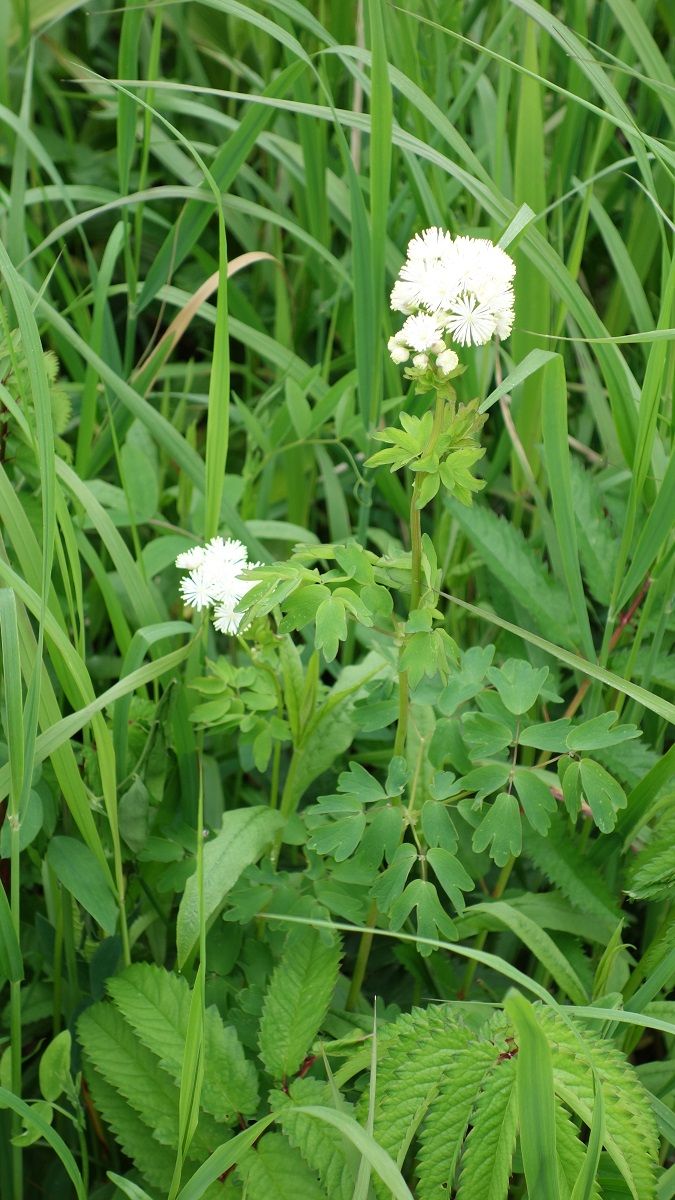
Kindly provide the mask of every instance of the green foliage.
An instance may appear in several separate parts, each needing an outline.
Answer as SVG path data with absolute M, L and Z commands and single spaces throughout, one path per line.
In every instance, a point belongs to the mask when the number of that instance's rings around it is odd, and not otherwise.
M 279 1134 L 273 1133 L 264 1138 L 257 1149 L 249 1152 L 238 1166 L 238 1172 L 242 1178 L 247 1194 L 254 1200 L 260 1200 L 273 1194 L 288 1200 L 297 1197 L 301 1200 L 323 1200 L 324 1194 L 316 1177 L 305 1164 L 301 1155 Z
M 486 417 L 478 412 L 476 400 L 455 410 L 454 390 L 450 388 L 453 397 L 435 417 L 429 410 L 420 418 L 403 412 L 400 416 L 402 430 L 388 428 L 373 435 L 376 440 L 387 443 L 390 447 L 371 456 L 367 463 L 371 468 L 389 464 L 392 472 L 407 466 L 416 473 L 416 507 L 425 507 L 438 492 L 441 484 L 449 495 L 454 496 L 464 505 L 471 505 L 474 493 L 485 486 L 483 481 L 474 477 L 471 470 L 486 452 L 477 440 Z M 421 386 L 421 380 L 419 390 L 429 390 Z M 438 393 L 442 398 L 442 389 Z
M 289 933 L 285 944 L 283 957 L 273 973 L 265 994 L 260 1024 L 259 1042 L 261 1058 L 266 1069 L 275 1080 L 284 1081 L 297 1072 L 310 1049 L 324 1017 L 335 987 L 341 955 L 340 942 L 310 928 L 299 928 Z
M 108 991 L 116 1007 L 145 1047 L 161 1058 L 163 1069 L 172 1075 L 176 1083 L 180 1082 L 190 1005 L 190 990 L 186 980 L 148 964 L 136 963 L 108 982 Z M 205 1047 L 205 1070 L 201 1096 L 202 1107 L 220 1121 L 230 1124 L 239 1113 L 249 1116 L 256 1111 L 258 1099 L 256 1074 L 252 1063 L 246 1060 L 235 1031 L 223 1025 L 215 1008 L 211 1007 L 205 1013 L 204 1035 Z
M 0 1195 L 242 1200 L 246 1196 L 489 1200 L 667 1200 L 673 1190 L 673 920 L 673 506 L 673 104 L 669 6 L 620 0 L 412 5 L 298 2 L 96 6 L 30 0 L 7 8 L 0 59 L 0 1087 Z M 403 319 L 387 298 L 413 235 L 432 225 L 499 243 L 516 260 L 514 331 L 498 341 L 463 345 L 448 376 L 425 356 L 401 369 L 386 352 Z M 214 536 L 242 541 L 254 566 L 227 635 L 181 601 L 175 558 Z
M 452 1006 L 441 1006 L 401 1016 L 379 1039 L 374 1129 L 379 1140 L 400 1163 L 413 1150 L 420 1198 L 439 1198 L 456 1185 L 458 1197 L 496 1200 L 507 1196 L 517 1142 L 520 1138 L 526 1173 L 529 1169 L 524 1147 L 523 1119 L 533 1148 L 539 1145 L 530 1108 L 535 1089 L 535 1057 L 526 1056 L 525 1030 L 512 1028 L 501 1015 L 483 1019 L 479 1031 L 471 1027 Z M 605 1104 L 604 1145 L 635 1200 L 655 1196 L 654 1161 L 656 1130 L 647 1094 L 622 1055 L 597 1036 L 557 1014 L 551 1006 L 530 1006 L 533 1042 L 546 1055 L 551 1092 L 551 1138 L 545 1170 L 554 1166 L 569 1185 L 577 1179 L 584 1156 L 583 1125 L 591 1126 L 595 1077 L 602 1092 Z
M 627 890 L 630 895 L 640 899 L 664 900 L 670 897 L 675 879 L 675 813 L 669 808 L 650 832 L 648 841 L 635 857 L 628 872 Z
M 358 1159 L 339 1131 L 330 1126 L 319 1126 L 315 1120 L 295 1110 L 300 1105 L 328 1105 L 332 1100 L 330 1086 L 312 1078 L 298 1078 L 290 1086 L 287 1092 L 273 1092 L 270 1097 L 270 1104 L 279 1114 L 279 1124 L 292 1146 L 300 1151 L 304 1160 L 317 1175 L 326 1195 L 333 1200 L 352 1200 Z M 347 1111 L 351 1111 L 351 1106 L 343 1099 L 342 1106 Z

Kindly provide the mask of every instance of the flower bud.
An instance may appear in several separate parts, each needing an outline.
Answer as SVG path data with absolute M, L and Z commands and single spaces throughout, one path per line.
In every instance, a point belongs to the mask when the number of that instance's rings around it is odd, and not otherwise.
M 393 362 L 397 364 L 405 363 L 409 357 L 409 350 L 394 337 L 390 337 L 388 343 L 388 349 Z
M 446 375 L 452 372 L 458 366 L 459 360 L 457 354 L 451 349 L 446 349 L 436 358 L 436 364 L 442 373 Z

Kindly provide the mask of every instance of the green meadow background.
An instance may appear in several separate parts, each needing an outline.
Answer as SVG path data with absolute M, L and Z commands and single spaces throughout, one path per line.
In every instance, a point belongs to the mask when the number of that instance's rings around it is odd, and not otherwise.
M 501 241 L 517 261 L 515 329 L 509 341 L 464 352 L 463 397 L 489 398 L 483 490 L 470 509 L 438 497 L 423 516 L 441 571 L 444 626 L 462 650 L 495 643 L 499 661 L 516 656 L 549 667 L 551 698 L 543 697 L 536 720 L 617 713 L 643 736 L 605 755 L 628 799 L 615 831 L 602 836 L 579 821 L 508 878 L 485 857 L 474 901 L 525 892 L 556 899 L 541 912 L 545 951 L 519 929 L 470 921 L 461 940 L 575 1005 L 560 957 L 588 984 L 587 997 L 639 1015 L 594 1026 L 630 1056 L 651 1096 L 660 1141 L 649 1183 L 626 1184 L 613 1168 L 595 1182 L 592 1137 L 586 1178 L 568 1196 L 667 1200 L 675 1194 L 673 856 L 673 620 L 675 88 L 671 64 L 675 11 L 666 0 L 401 0 L 217 0 L 162 3 L 5 0 L 0 11 L 0 626 L 2 642 L 0 913 L 0 1198 L 145 1195 L 80 1078 L 77 1017 L 125 964 L 150 962 L 176 975 L 176 911 L 202 850 L 197 828 L 218 829 L 224 811 L 269 803 L 289 767 L 285 748 L 260 768 L 223 714 L 193 718 L 206 661 L 237 654 L 180 606 L 175 555 L 217 533 L 242 539 L 257 562 L 286 561 L 294 546 L 357 540 L 379 554 L 408 549 L 409 481 L 365 465 L 376 429 L 419 404 L 385 350 L 399 323 L 387 300 L 410 238 L 429 224 Z M 200 1156 L 185 1167 L 203 1065 L 203 1005 L 247 994 L 244 1046 L 262 994 L 286 933 L 236 908 L 244 942 L 185 969 L 192 996 L 180 1085 L 178 1166 L 151 1196 L 264 1195 L 260 1179 L 234 1176 L 222 1155 L 209 1192 L 188 1185 Z M 399 943 L 344 933 L 342 1011 L 350 978 L 363 985 L 360 1032 L 372 1027 L 372 996 L 399 1011 L 440 999 L 502 1004 L 508 981 L 439 952 L 424 960 L 407 925 Z M 392 746 L 350 734 L 322 759 L 308 798 L 331 792 L 351 756 L 385 774 Z M 361 1134 L 342 1130 L 362 1166 L 350 1195 L 365 1200 L 382 1164 L 366 1106 Z M 370 645 L 356 626 L 320 678 L 326 687 L 353 678 Z M 508 1011 L 531 1046 L 528 1120 L 536 1127 L 543 1049 L 520 1011 Z M 280 1196 L 348 1195 L 307 1183 L 269 1167 Z M 519 1158 L 509 1198 L 565 1199 L 550 1179 L 528 1192 Z M 634 884 L 633 857 L 656 839 L 660 856 L 646 883 Z M 295 831 L 285 869 L 313 876 Z M 52 1053 L 57 1092 L 41 1056 L 64 1029 L 74 1036 Z M 487 1181 L 460 1193 L 467 1200 L 500 1200 Z M 551 1152 L 545 1121 L 540 1144 L 521 1146 L 522 1160 Z M 420 1192 L 402 1158 L 407 1185 L 423 1200 L 453 1192 Z M 324 918 L 345 921 L 344 901 L 321 909 Z M 406 1196 L 391 1179 L 377 1194 Z M 309 634 L 295 635 L 307 663 Z M 615 922 L 592 930 L 600 910 Z M 335 1019 L 325 1036 L 348 1036 Z

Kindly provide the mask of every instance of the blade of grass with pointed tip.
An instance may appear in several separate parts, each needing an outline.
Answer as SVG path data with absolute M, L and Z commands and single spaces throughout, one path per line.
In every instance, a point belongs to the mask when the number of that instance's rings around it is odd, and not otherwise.
M 536 1019 L 532 1005 L 524 997 L 512 990 L 507 995 L 503 1005 L 515 1028 L 518 1042 L 517 1066 L 516 1070 L 519 1119 L 520 1145 L 528 1194 L 538 1200 L 560 1200 L 555 1123 L 555 1103 L 551 1052 L 544 1032 Z
M 541 85 L 528 75 L 521 78 L 517 116 L 514 171 L 514 198 L 517 205 L 525 204 L 536 213 L 541 213 L 546 207 L 546 179 Z M 512 339 L 514 359 L 521 362 L 538 344 L 537 333 L 548 333 L 550 322 L 550 294 L 548 285 L 537 264 L 520 251 L 516 253 L 517 270 L 515 282 L 517 313 Z M 540 436 L 542 405 L 544 401 L 543 376 L 532 374 L 526 378 L 514 397 L 514 420 L 523 449 L 534 474 L 538 475 L 538 443 Z M 531 20 L 522 18 L 522 61 L 527 70 L 536 73 L 538 68 L 537 28 Z M 518 492 L 527 487 L 523 469 L 514 453 L 511 465 L 514 489 Z M 540 222 L 541 231 L 546 237 L 546 226 Z
M 371 85 L 370 106 L 371 116 L 369 169 L 370 177 L 370 211 L 372 288 L 375 306 L 373 321 L 375 333 L 375 367 L 368 419 L 370 428 L 377 425 L 381 405 L 382 371 L 383 302 L 385 286 L 385 251 L 387 232 L 392 154 L 392 95 L 389 77 L 383 8 L 382 0 L 368 0 L 368 10 L 371 48 Z
M 658 447 L 657 423 L 660 411 L 662 383 L 667 364 L 668 342 L 664 340 L 656 340 L 650 350 L 641 396 L 635 452 L 632 462 L 633 473 L 629 492 L 627 509 L 616 566 L 605 638 L 604 649 L 608 647 L 610 626 L 616 616 L 618 596 L 622 589 L 640 505 L 647 492 L 652 490 L 648 483 L 649 468 Z M 675 259 L 672 260 L 664 286 L 658 327 L 665 330 L 670 324 L 675 296 Z

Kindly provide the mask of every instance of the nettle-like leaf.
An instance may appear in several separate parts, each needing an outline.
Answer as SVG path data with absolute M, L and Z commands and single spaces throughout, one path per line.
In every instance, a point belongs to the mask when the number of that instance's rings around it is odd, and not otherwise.
M 616 561 L 618 553 L 619 541 L 615 527 L 605 512 L 602 493 L 595 477 L 579 463 L 578 458 L 570 457 L 573 484 L 572 491 L 577 530 L 577 540 L 582 570 L 592 596 L 602 605 L 609 605 Z
M 309 927 L 301 926 L 291 930 L 287 937 L 282 958 L 273 973 L 265 995 L 259 1031 L 260 1055 L 266 1069 L 275 1080 L 284 1080 L 298 1071 L 310 1049 L 328 1009 L 337 980 L 342 948 L 338 939 L 327 939 L 325 933 Z
M 603 877 L 597 871 L 588 871 L 570 839 L 568 826 L 562 815 L 554 813 L 547 837 L 543 837 L 527 829 L 524 835 L 524 850 L 529 860 L 536 866 L 555 888 L 559 889 L 576 909 L 591 916 L 608 941 L 611 936 L 620 917 L 618 905 L 612 896 Z
M 97 1111 L 112 1131 L 123 1152 L 134 1164 L 147 1183 L 167 1195 L 172 1179 L 176 1153 L 159 1144 L 154 1134 L 151 1108 L 146 1109 L 146 1115 L 136 1112 L 116 1088 L 107 1082 L 104 1076 L 96 1070 L 91 1061 L 85 1056 L 83 1065 L 86 1081 Z M 147 1090 L 148 1102 L 152 1104 L 153 1093 L 151 1080 Z
M 373 1134 L 398 1164 L 409 1163 L 418 1200 L 439 1200 L 456 1193 L 458 1200 L 507 1200 L 514 1170 L 522 1172 L 521 1159 L 516 1153 L 521 1115 L 518 1087 L 519 1036 L 501 1012 L 485 1022 L 478 1032 L 464 1025 L 455 1005 L 442 1005 L 404 1015 L 379 1033 Z M 565 1182 L 569 1196 L 586 1154 L 586 1132 L 593 1119 L 596 1081 L 602 1092 L 605 1114 L 603 1145 L 634 1200 L 654 1200 L 658 1146 L 655 1124 L 648 1097 L 634 1070 L 612 1044 L 579 1023 L 578 1029 L 549 1006 L 533 1005 L 531 1015 L 547 1045 L 552 1070 L 555 1112 L 555 1151 L 559 1179 Z M 588 1195 L 596 1200 L 600 1190 L 593 1184 Z M 368 1095 L 361 1104 L 365 1115 Z M 520 1175 L 513 1181 L 519 1187 Z
M 541 555 L 525 539 L 520 531 L 484 506 L 464 507 L 451 502 L 453 515 L 482 558 L 488 571 L 504 586 L 522 610 L 529 614 L 542 634 L 564 646 L 575 646 L 576 630 L 567 595 L 563 588 L 546 570 Z
M 456 1200 L 501 1200 L 507 1196 L 516 1142 L 517 1124 L 516 1067 L 514 1059 L 508 1056 L 500 1060 L 497 1067 L 485 1078 L 471 1115 L 472 1126 L 463 1155 Z
M 646 845 L 638 853 L 630 865 L 625 889 L 627 893 L 637 899 L 648 899 L 659 900 L 672 898 L 675 882 L 675 811 L 669 810 L 660 820 Z
M 144 1045 L 162 1059 L 162 1067 L 171 1074 L 176 1084 L 180 1083 L 189 1016 L 191 993 L 186 979 L 147 963 L 136 963 L 108 981 L 107 989 L 116 1007 Z M 223 1122 L 232 1122 L 239 1113 L 249 1115 L 255 1112 L 259 1100 L 255 1066 L 246 1059 L 235 1030 L 224 1025 L 216 1009 L 210 1006 L 205 1013 L 204 1033 L 205 1047 L 205 1067 L 201 1098 L 202 1107 Z
M 397 1161 L 402 1160 L 444 1085 L 452 1087 L 458 1098 L 457 1109 L 443 1106 L 443 1114 L 446 1119 L 445 1162 L 447 1171 L 458 1155 L 479 1084 L 494 1058 L 491 1047 L 484 1055 L 479 1049 L 475 1055 L 467 1053 L 472 1044 L 478 1045 L 473 1032 L 448 1016 L 448 1010 L 436 1007 L 405 1014 L 379 1032 L 374 1135 L 379 1144 Z M 361 1107 L 365 1114 L 367 1100 L 366 1096 Z M 377 1183 L 378 1196 L 384 1194 Z
M 352 1145 L 346 1141 L 338 1130 L 297 1111 L 297 1106 L 308 1105 L 332 1106 L 334 1099 L 330 1086 L 316 1079 L 307 1077 L 294 1080 L 287 1091 L 273 1091 L 270 1096 L 270 1106 L 280 1113 L 279 1124 L 291 1145 L 300 1151 L 305 1162 L 318 1177 L 329 1200 L 352 1200 L 359 1163 L 359 1157 Z M 342 1098 L 340 1104 L 343 1111 L 352 1112 L 352 1105 Z
M 237 1173 L 244 1183 L 246 1195 L 251 1200 L 269 1200 L 273 1196 L 279 1200 L 326 1200 L 325 1194 L 316 1175 L 305 1162 L 300 1152 L 281 1134 L 272 1132 L 262 1137 L 256 1147 L 246 1152 L 237 1165 Z
M 84 1010 L 78 1020 L 78 1035 L 83 1049 L 85 1077 L 98 1109 L 115 1131 L 123 1147 L 149 1182 L 163 1186 L 166 1175 L 171 1173 L 178 1145 L 180 1086 L 171 1057 L 175 1050 L 175 1035 L 171 1033 L 168 1039 L 169 1061 L 151 1051 L 114 1003 L 101 1001 Z M 189 1160 L 200 1162 L 223 1140 L 227 1126 L 202 1109 L 188 1152 Z M 235 1075 L 240 1063 L 233 1060 L 233 1078 L 225 1079 L 219 1092 L 219 1081 L 212 1071 L 210 1089 L 211 1103 L 222 1113 L 231 1110 Z M 162 1010 L 175 1013 L 177 993 L 169 982 L 170 974 L 157 966 L 154 981 L 159 983 L 157 994 Z M 149 1042 L 155 1039 L 157 1014 L 154 1005 L 151 1012 L 144 1010 L 139 1022 Z M 255 1080 L 250 1075 L 243 1083 L 242 1102 L 251 1110 Z M 227 1069 L 227 1054 L 221 1056 L 219 1064 Z M 230 1124 L 234 1123 L 237 1115 L 230 1112 Z

